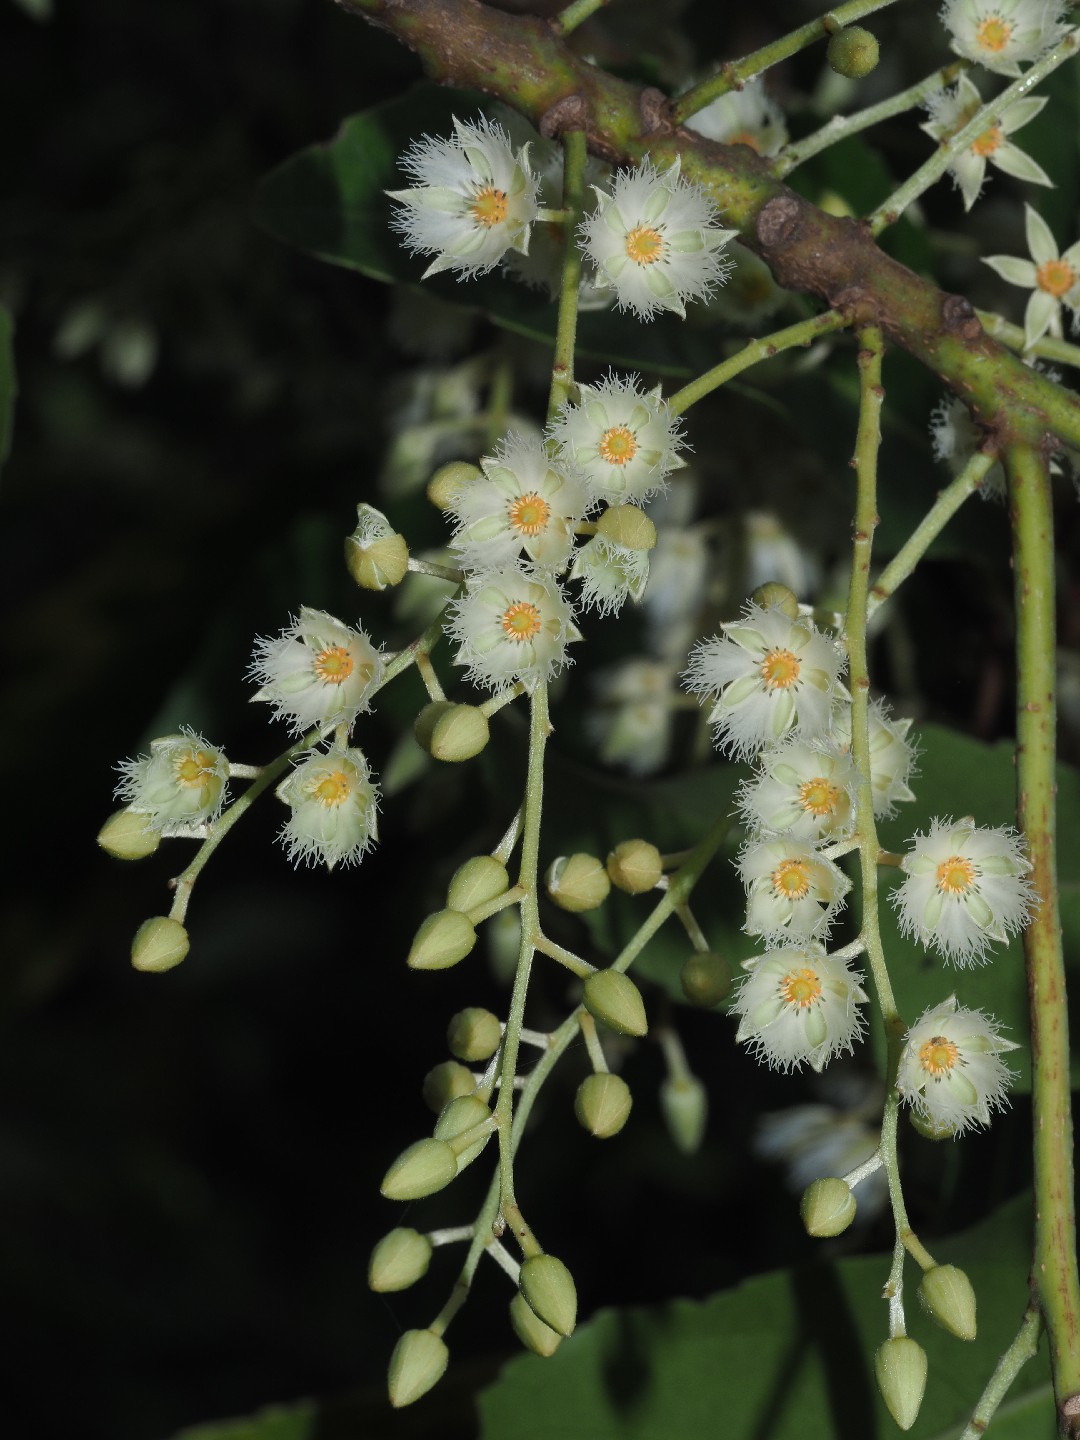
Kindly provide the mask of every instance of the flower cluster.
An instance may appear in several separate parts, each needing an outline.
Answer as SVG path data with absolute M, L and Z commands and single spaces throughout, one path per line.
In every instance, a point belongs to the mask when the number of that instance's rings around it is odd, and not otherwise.
M 1031 259 L 1027 260 L 1003 255 L 985 257 L 984 261 L 1009 283 L 1032 290 L 1024 316 L 1025 346 L 1030 349 L 1046 332 L 1058 337 L 1062 335 L 1062 305 L 1072 313 L 1074 325 L 1080 316 L 1080 240 L 1062 254 L 1047 224 L 1030 205 L 1025 205 L 1026 237 Z
M 1021 65 L 1037 61 L 1066 34 L 1062 19 L 1066 7 L 1062 0 L 946 0 L 940 16 L 951 37 L 952 48 L 958 55 L 998 74 L 1016 76 L 1021 75 Z

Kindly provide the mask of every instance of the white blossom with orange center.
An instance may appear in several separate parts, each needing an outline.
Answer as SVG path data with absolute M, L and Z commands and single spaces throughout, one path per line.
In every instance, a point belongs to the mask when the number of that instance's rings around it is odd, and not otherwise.
M 595 269 L 595 283 L 613 290 L 618 308 L 632 310 L 640 319 L 650 319 L 665 309 L 684 317 L 686 301 L 703 300 L 723 280 L 730 263 L 722 254 L 723 247 L 737 232 L 718 227 L 715 205 L 701 185 L 682 179 L 680 158 L 661 173 L 647 157 L 637 168 L 616 171 L 610 192 L 593 186 L 599 207 L 581 223 L 578 243 Z
M 791 740 L 761 752 L 758 773 L 742 787 L 738 799 L 741 814 L 749 829 L 762 836 L 782 835 L 794 840 L 815 843 L 842 839 L 850 833 L 854 822 L 853 801 L 857 776 L 850 755 L 823 741 L 818 746 Z
M 723 635 L 703 642 L 692 652 L 685 680 L 690 691 L 712 695 L 715 702 L 709 718 L 716 728 L 716 745 L 735 756 L 744 757 L 788 737 L 810 741 L 819 740 L 828 733 L 834 708 L 847 694 L 839 678 L 844 661 L 839 647 L 805 618 L 791 619 L 780 610 L 750 603 L 739 621 L 723 625 Z
M 981 963 L 992 943 L 1001 943 L 1024 926 L 1033 908 L 1034 896 L 1027 874 L 1031 867 L 1024 851 L 1022 837 L 1008 827 L 976 827 L 972 819 L 932 821 L 928 833 L 916 836 L 901 863 L 905 879 L 890 895 L 898 911 L 900 929 L 959 965 Z
M 149 753 L 121 763 L 116 794 L 132 811 L 145 817 L 145 824 L 166 837 L 195 835 L 218 816 L 226 798 L 229 767 L 223 752 L 209 744 L 191 729 L 185 728 L 180 733 L 152 740 Z
M 313 726 L 351 725 L 358 714 L 369 708 L 370 696 L 383 677 L 383 659 L 364 631 L 353 630 L 327 613 L 302 606 L 299 618 L 277 637 L 257 639 L 249 676 L 261 687 L 253 699 L 267 702 L 275 706 L 275 718 L 286 718 L 293 732 L 299 735 Z
M 1001 1035 L 997 1021 L 983 1012 L 959 1006 L 954 995 L 923 1014 L 906 1036 L 898 1067 L 896 1086 L 903 1100 L 924 1123 L 945 1134 L 959 1135 L 973 1126 L 990 1124 L 992 1111 L 1005 1108 L 1011 1073 L 999 1055 L 1019 1047 Z
M 909 802 L 916 799 L 908 783 L 912 779 L 918 752 L 915 743 L 908 737 L 912 722 L 910 718 L 893 719 L 885 702 L 874 698 L 870 703 L 868 719 L 871 783 L 875 818 L 887 818 L 895 814 L 897 802 Z M 831 740 L 843 752 L 850 755 L 851 741 L 851 706 L 845 702 L 834 712 Z
M 478 686 L 497 693 L 519 682 L 529 691 L 555 675 L 567 662 L 567 645 L 581 636 L 573 622 L 573 609 L 553 577 L 541 571 L 529 571 L 516 567 L 508 567 L 476 575 L 469 581 L 466 593 L 452 603 L 447 629 L 459 646 L 454 662 L 468 667 L 469 678 Z
M 1080 309 L 1080 240 L 1061 254 L 1047 224 L 1030 205 L 1025 205 L 1027 242 L 1031 260 L 1002 255 L 983 258 L 985 262 L 1010 284 L 1033 289 L 1024 316 L 1025 348 L 1030 348 L 1047 332 L 1059 339 L 1063 333 L 1061 310 L 1063 305 L 1071 311 L 1075 329 Z
M 277 797 L 290 807 L 291 814 L 279 835 L 291 862 L 309 864 L 324 863 L 329 868 L 357 863 L 377 839 L 378 790 L 372 781 L 367 759 L 359 749 L 331 745 L 327 750 L 313 752 L 300 761 L 276 790 Z
M 527 144 L 516 151 L 502 127 L 482 116 L 470 123 L 454 120 L 454 136 L 448 139 L 423 137 L 399 161 L 414 183 L 407 189 L 386 192 L 398 205 L 390 221 L 411 253 L 435 256 L 423 278 L 451 269 L 467 279 L 490 270 L 512 249 L 527 254 L 531 227 L 538 213 L 538 182 L 529 165 Z
M 969 211 L 981 192 L 988 162 L 1015 178 L 1047 186 L 1053 183 L 1040 165 L 1007 138 L 1036 117 L 1048 103 L 1046 97 L 1027 97 L 1015 101 L 1004 110 L 992 111 L 985 130 L 969 145 L 951 158 L 948 169 L 962 194 L 965 209 Z M 984 103 L 978 89 L 968 74 L 962 74 L 954 88 L 942 90 L 928 100 L 927 105 L 931 118 L 921 126 L 922 130 L 944 145 L 982 109 Z
M 867 1001 L 859 972 L 850 968 L 851 960 L 826 953 L 822 945 L 812 944 L 804 947 L 790 945 L 743 963 L 748 972 L 734 998 L 730 1011 L 740 1018 L 736 1039 L 749 1044 L 757 1058 L 777 1069 L 788 1071 L 808 1064 L 819 1073 L 837 1054 L 849 1053 L 863 1032 L 864 1022 L 859 1007 Z
M 959 55 L 996 73 L 1015 77 L 1021 75 L 1021 65 L 1037 61 L 1065 35 L 1066 27 L 1061 23 L 1066 7 L 1064 0 L 946 0 L 941 12 L 942 22 L 950 33 L 952 49 Z
M 685 464 L 678 452 L 684 445 L 680 419 L 671 413 L 658 387 L 645 393 L 637 376 L 619 378 L 613 373 L 596 385 L 581 385 L 578 403 L 564 406 L 552 427 L 552 436 L 562 452 L 583 473 L 591 501 L 612 504 L 646 500 L 665 488 L 667 475 Z
M 850 881 L 833 862 L 825 858 L 811 844 L 785 838 L 752 842 L 741 851 L 737 867 L 747 895 L 747 918 L 743 928 L 747 933 L 777 940 L 799 940 L 824 937 L 850 889 Z
M 714 100 L 690 117 L 686 123 L 686 127 L 710 139 L 730 145 L 744 144 L 763 157 L 774 157 L 788 141 L 788 132 L 781 108 L 769 97 L 761 77 L 754 77 L 739 90 L 730 91 Z
M 456 526 L 452 542 L 466 571 L 482 571 L 515 563 L 522 557 L 552 572 L 562 569 L 569 560 L 574 542 L 574 529 L 588 508 L 585 482 L 567 456 L 553 459 L 542 441 L 510 433 L 491 455 L 480 459 L 481 474 L 461 486 L 452 496 L 447 513 Z

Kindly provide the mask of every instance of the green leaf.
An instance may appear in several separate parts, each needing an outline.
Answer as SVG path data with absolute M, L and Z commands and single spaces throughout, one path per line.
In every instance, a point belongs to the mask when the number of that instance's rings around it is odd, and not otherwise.
M 295 1406 L 269 1408 L 252 1416 L 239 1419 L 219 1421 L 186 1429 L 175 1436 L 173 1440 L 315 1440 L 319 1418 L 317 1405 L 313 1402 L 304 1402 Z
M 0 470 L 10 454 L 14 423 L 15 402 L 18 391 L 13 348 L 14 322 L 9 310 L 0 305 Z

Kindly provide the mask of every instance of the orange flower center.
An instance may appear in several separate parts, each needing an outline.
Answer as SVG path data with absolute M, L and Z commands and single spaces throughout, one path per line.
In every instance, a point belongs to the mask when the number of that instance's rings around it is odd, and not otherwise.
M 974 885 L 976 878 L 975 866 L 968 858 L 960 856 L 951 856 L 937 866 L 937 889 L 945 894 L 958 895 L 963 893 Z
M 625 424 L 609 428 L 601 437 L 598 446 L 600 457 L 607 462 L 619 466 L 624 465 L 633 459 L 638 449 L 638 443 L 632 431 Z
M 633 228 L 626 236 L 625 247 L 629 259 L 639 266 L 647 266 L 661 259 L 665 249 L 665 243 L 660 231 L 648 226 L 640 225 Z
M 799 792 L 799 800 L 803 809 L 817 818 L 834 814 L 838 807 L 841 795 L 841 789 L 824 777 L 817 777 L 802 783 Z
M 340 771 L 334 771 L 324 776 L 314 788 L 313 797 L 328 807 L 339 805 L 348 799 L 352 788 L 351 782 L 348 776 Z
M 1009 43 L 1013 35 L 1014 25 L 997 15 L 991 15 L 980 22 L 976 29 L 975 35 L 976 43 L 979 47 L 997 54 L 1003 51 Z
M 1076 284 L 1077 278 L 1076 272 L 1070 264 L 1062 259 L 1052 259 L 1038 266 L 1036 273 L 1037 287 L 1057 299 L 1061 299 Z
M 320 681 L 329 685 L 341 685 L 352 675 L 354 668 L 354 659 L 347 648 L 337 645 L 327 647 L 316 655 L 314 663 L 315 674 Z
M 995 125 L 985 131 L 972 142 L 971 149 L 975 155 L 984 158 L 992 156 L 1002 144 L 1004 138 L 1001 126 Z
M 175 766 L 176 779 L 180 785 L 191 788 L 201 787 L 207 784 L 213 775 L 214 765 L 214 756 L 207 751 L 192 751 Z
M 790 972 L 780 981 L 780 994 L 784 1003 L 797 1008 L 805 1009 L 819 1000 L 822 994 L 822 985 L 818 974 L 811 969 L 806 968 Z
M 526 536 L 535 536 L 545 528 L 550 516 L 550 505 L 537 493 L 529 493 L 517 498 L 509 508 L 509 520 L 512 527 Z
M 478 192 L 470 207 L 470 212 L 474 220 L 484 228 L 491 228 L 505 221 L 507 215 L 508 201 L 506 193 L 489 185 Z
M 502 615 L 501 624 L 504 632 L 509 639 L 516 642 L 522 642 L 532 639 L 540 632 L 542 625 L 540 613 L 536 606 L 526 601 L 519 601 L 511 605 Z
M 771 881 L 777 895 L 787 899 L 795 900 L 804 898 L 810 890 L 810 871 L 806 861 L 790 859 L 783 862 L 772 872 Z
M 919 1065 L 930 1076 L 936 1078 L 946 1075 L 955 1067 L 959 1060 L 959 1050 L 955 1042 L 944 1036 L 934 1036 L 919 1049 Z
M 798 680 L 800 673 L 800 662 L 792 651 L 779 649 L 769 652 L 760 665 L 760 673 L 765 686 L 768 690 L 786 689 Z

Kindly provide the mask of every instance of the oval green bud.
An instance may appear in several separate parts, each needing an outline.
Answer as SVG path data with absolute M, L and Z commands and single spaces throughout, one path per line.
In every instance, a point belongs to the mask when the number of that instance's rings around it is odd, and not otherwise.
M 391 1357 L 388 1373 L 388 1389 L 391 1406 L 398 1408 L 411 1404 L 432 1388 L 442 1377 L 448 1365 L 449 1353 L 444 1341 L 430 1330 L 409 1330 L 400 1337 Z
M 711 952 L 695 952 L 685 962 L 680 973 L 680 981 L 683 992 L 689 1002 L 703 1008 L 709 1008 L 719 1004 L 729 997 L 733 984 L 733 973 L 730 963 L 721 955 Z
M 606 867 L 609 878 L 616 887 L 629 894 L 641 894 L 653 889 L 662 876 L 663 868 L 660 853 L 656 846 L 642 839 L 635 839 L 620 843 L 608 856 Z
M 537 1317 L 562 1337 L 569 1336 L 575 1328 L 577 1305 L 576 1287 L 568 1269 L 562 1261 L 551 1255 L 541 1254 L 528 1259 L 522 1264 L 519 1277 L 520 1292 Z
M 422 1084 L 422 1093 L 425 1104 L 438 1116 L 450 1101 L 460 1095 L 472 1094 L 476 1088 L 476 1079 L 470 1070 L 456 1061 L 448 1060 L 437 1065 L 428 1072 Z
M 917 1133 L 927 1139 L 934 1141 L 940 1141 L 952 1139 L 956 1133 L 954 1126 L 925 1117 L 911 1111 L 908 1118 L 910 1123 Z
M 624 504 L 606 509 L 597 522 L 597 533 L 614 543 L 636 550 L 650 550 L 656 546 L 657 536 L 655 524 L 637 505 Z
M 617 1033 L 640 1037 L 647 1033 L 648 1025 L 643 999 L 636 985 L 628 976 L 618 971 L 608 969 L 595 972 L 584 983 L 583 1002 L 587 1010 L 598 1020 Z
M 169 917 L 158 917 L 146 920 L 139 928 L 132 943 L 131 962 L 134 968 L 143 972 L 161 973 L 172 969 L 184 959 L 189 951 L 190 943 L 187 931 L 180 922 Z
M 402 1201 L 422 1198 L 443 1189 L 457 1175 L 458 1161 L 452 1146 L 444 1140 L 428 1138 L 416 1142 L 405 1150 L 393 1163 L 384 1176 L 380 1189 L 385 1198 Z
M 578 1121 L 585 1129 L 598 1138 L 608 1138 L 618 1133 L 625 1125 L 632 1107 L 632 1097 L 628 1086 L 621 1077 L 608 1073 L 597 1073 L 586 1078 L 578 1088 L 575 1099 L 575 1111 Z
M 368 1283 L 370 1289 L 378 1293 L 391 1293 L 409 1288 L 427 1273 L 432 1253 L 432 1246 L 427 1237 L 410 1228 L 398 1228 L 391 1231 L 378 1242 L 369 1258 Z
M 461 461 L 446 463 L 435 471 L 428 483 L 426 490 L 427 498 L 438 509 L 445 512 L 450 506 L 457 491 L 481 476 L 482 472 L 476 465 Z
M 480 855 L 472 858 L 459 867 L 452 878 L 447 894 L 447 907 L 463 913 L 467 913 L 499 897 L 509 888 L 509 876 L 505 865 L 489 855 Z
M 864 78 L 876 68 L 879 58 L 879 45 L 875 35 L 863 28 L 856 25 L 837 30 L 830 38 L 827 48 L 827 62 L 834 72 L 847 78 L 856 79 Z
M 856 1214 L 856 1200 L 849 1186 L 841 1178 L 829 1177 L 814 1181 L 804 1190 L 800 1203 L 800 1214 L 808 1234 L 817 1238 L 825 1238 L 838 1235 L 848 1228 Z
M 502 1028 L 498 1017 L 482 1007 L 468 1007 L 454 1015 L 450 1020 L 447 1033 L 448 1047 L 453 1055 L 465 1062 L 479 1062 L 488 1060 L 497 1050 L 501 1040 Z
M 445 909 L 427 917 L 417 931 L 407 957 L 407 963 L 410 968 L 428 970 L 448 968 L 458 963 L 470 953 L 476 942 L 476 932 L 468 917 L 455 910 Z
M 435 700 L 423 708 L 414 723 L 414 733 L 419 744 L 434 758 L 446 763 L 458 763 L 472 758 L 485 748 L 489 739 L 489 726 L 487 718 L 477 706 Z
M 401 534 L 393 532 L 361 545 L 354 536 L 348 536 L 344 543 L 345 564 L 349 574 L 357 585 L 367 590 L 378 591 L 398 585 L 408 572 L 409 553 L 407 543 Z
M 924 1275 L 918 1289 L 919 1299 L 929 1315 L 943 1328 L 951 1334 L 965 1341 L 974 1341 L 977 1331 L 976 1312 L 977 1304 L 974 1289 L 964 1271 L 952 1265 L 933 1266 Z
M 672 1141 L 681 1152 L 688 1155 L 696 1153 L 703 1141 L 708 1121 L 708 1100 L 704 1085 L 696 1077 L 676 1078 L 668 1076 L 661 1084 L 659 1094 L 662 1115 Z
M 605 868 L 595 856 L 579 853 L 566 857 L 560 857 L 551 864 L 545 877 L 545 884 L 549 897 L 561 908 L 572 913 L 579 913 L 596 908 L 604 902 L 610 892 L 610 881 Z
M 754 589 L 749 598 L 751 602 L 764 608 L 772 608 L 780 611 L 790 619 L 797 619 L 799 614 L 798 600 L 790 588 L 778 582 L 767 582 Z
M 522 1295 L 518 1292 L 510 1303 L 510 1316 L 512 1328 L 524 1347 L 543 1358 L 549 1358 L 561 1343 L 563 1337 L 540 1319 L 529 1306 Z
M 145 815 L 137 814 L 126 807 L 114 813 L 105 823 L 97 835 L 97 842 L 102 849 L 115 858 L 126 860 L 137 860 L 154 853 L 159 847 L 161 840 L 160 832 L 148 826 Z
M 451 1100 L 440 1115 L 434 1129 L 434 1138 L 451 1143 L 457 1158 L 457 1167 L 459 1171 L 476 1159 L 489 1141 L 494 1130 L 489 1130 L 473 1143 L 463 1148 L 453 1142 L 479 1124 L 492 1118 L 487 1104 L 476 1094 L 460 1096 Z
M 908 1430 L 913 1425 L 921 1406 L 927 1375 L 927 1355 L 920 1345 L 908 1337 L 898 1337 L 887 1340 L 879 1348 L 875 1357 L 875 1372 L 879 1390 L 889 1412 L 901 1430 Z

